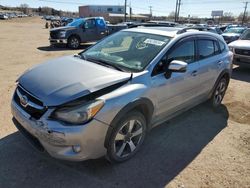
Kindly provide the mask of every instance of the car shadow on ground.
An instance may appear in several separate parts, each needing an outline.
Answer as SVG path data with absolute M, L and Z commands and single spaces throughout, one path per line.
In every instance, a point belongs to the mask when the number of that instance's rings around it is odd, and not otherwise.
M 36 49 L 43 51 L 68 51 L 73 50 L 75 49 L 71 49 L 69 48 L 65 45 L 61 45 L 59 46 L 45 46 L 39 47 Z M 93 44 L 83 44 L 77 49 L 76 50 L 85 50 L 91 46 Z
M 36 187 L 45 187 L 49 186 L 58 187 L 116 187 L 162 187 L 169 183 L 174 178 L 194 160 L 204 148 L 210 142 L 227 126 L 228 112 L 226 106 L 222 105 L 219 110 L 215 112 L 206 103 L 198 106 L 167 122 L 154 129 L 148 134 L 144 144 L 140 151 L 130 160 L 126 162 L 112 165 L 103 158 L 81 162 L 70 162 L 58 160 L 52 158 L 46 154 L 42 154 L 32 148 L 18 132 L 11 134 L 0 140 L 0 187 L 32 187 L 36 184 Z
M 232 79 L 238 80 L 241 81 L 250 82 L 250 68 L 238 67 L 237 67 L 233 69 L 232 75 Z

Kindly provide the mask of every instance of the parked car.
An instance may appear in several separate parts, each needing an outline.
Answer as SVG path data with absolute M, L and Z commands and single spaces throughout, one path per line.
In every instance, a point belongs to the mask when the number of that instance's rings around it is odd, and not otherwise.
M 250 67 L 250 29 L 247 29 L 242 35 L 239 40 L 237 40 L 233 42 L 228 45 L 230 50 L 234 53 L 234 56 L 233 63 L 237 65 L 248 67 Z
M 102 17 L 92 17 L 90 18 L 85 18 L 77 19 L 66 26 L 64 27 L 60 27 L 53 29 L 50 30 L 50 36 L 49 40 L 51 45 L 64 44 L 68 44 L 66 45 L 70 48 L 77 49 L 80 45 L 81 43 L 92 42 L 97 41 L 107 36 L 108 35 L 118 31 L 127 27 L 126 25 L 120 26 L 122 25 L 107 25 L 105 21 Z
M 0 14 L 0 19 L 6 20 L 10 18 L 5 14 Z
M 221 35 L 223 33 L 221 29 L 219 28 L 221 27 L 217 27 L 213 26 L 215 27 L 209 27 L 214 30 L 215 30 L 217 34 Z
M 232 27 L 228 29 L 222 34 L 222 35 L 224 39 L 227 42 L 225 43 L 229 43 L 239 39 L 240 35 L 247 29 L 244 27 Z
M 107 37 L 79 54 L 58 58 L 32 68 L 19 77 L 11 105 L 13 120 L 18 129 L 37 147 L 43 152 L 44 148 L 52 157 L 68 160 L 79 161 L 98 158 L 105 155 L 111 162 L 122 162 L 132 157 L 141 147 L 146 135 L 150 129 L 206 100 L 215 108 L 220 105 L 225 93 L 230 79 L 232 64 L 232 54 L 221 36 L 208 32 L 182 32 L 179 28 L 155 27 L 153 28 L 136 28 L 123 30 Z

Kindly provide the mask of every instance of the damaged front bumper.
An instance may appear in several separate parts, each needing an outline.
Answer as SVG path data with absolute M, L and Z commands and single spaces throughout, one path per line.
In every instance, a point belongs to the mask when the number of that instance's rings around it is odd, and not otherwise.
M 80 161 L 88 159 L 93 159 L 98 158 L 106 154 L 106 149 L 104 146 L 104 142 L 107 131 L 109 126 L 95 119 L 84 125 L 76 126 L 66 126 L 61 123 L 57 121 L 49 120 L 48 116 L 53 111 L 50 108 L 43 116 L 40 120 L 35 120 L 27 113 L 23 110 L 12 100 L 11 107 L 12 112 L 13 116 L 13 120 L 17 128 L 35 145 L 41 150 L 45 149 L 51 156 L 56 158 L 61 159 L 76 161 Z

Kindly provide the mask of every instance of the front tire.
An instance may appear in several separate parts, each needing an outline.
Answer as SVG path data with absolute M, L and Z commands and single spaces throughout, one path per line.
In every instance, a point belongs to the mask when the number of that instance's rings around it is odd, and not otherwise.
M 116 126 L 112 131 L 111 135 L 109 139 L 107 150 L 107 159 L 111 162 L 122 162 L 127 160 L 134 156 L 141 146 L 145 138 L 147 130 L 147 127 L 145 118 L 143 114 L 137 111 L 133 111 L 131 112 L 130 112 L 123 118 L 118 122 Z
M 68 47 L 74 49 L 78 49 L 80 45 L 80 41 L 78 37 L 74 36 L 71 36 L 68 40 Z

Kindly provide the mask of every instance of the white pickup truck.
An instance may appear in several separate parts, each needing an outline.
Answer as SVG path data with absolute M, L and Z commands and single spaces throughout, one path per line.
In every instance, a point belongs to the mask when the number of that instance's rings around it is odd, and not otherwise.
M 233 63 L 240 66 L 249 67 L 250 69 L 250 29 L 248 29 L 241 35 L 240 39 L 233 42 L 232 42 L 228 45 L 230 50 L 234 53 L 234 58 Z

